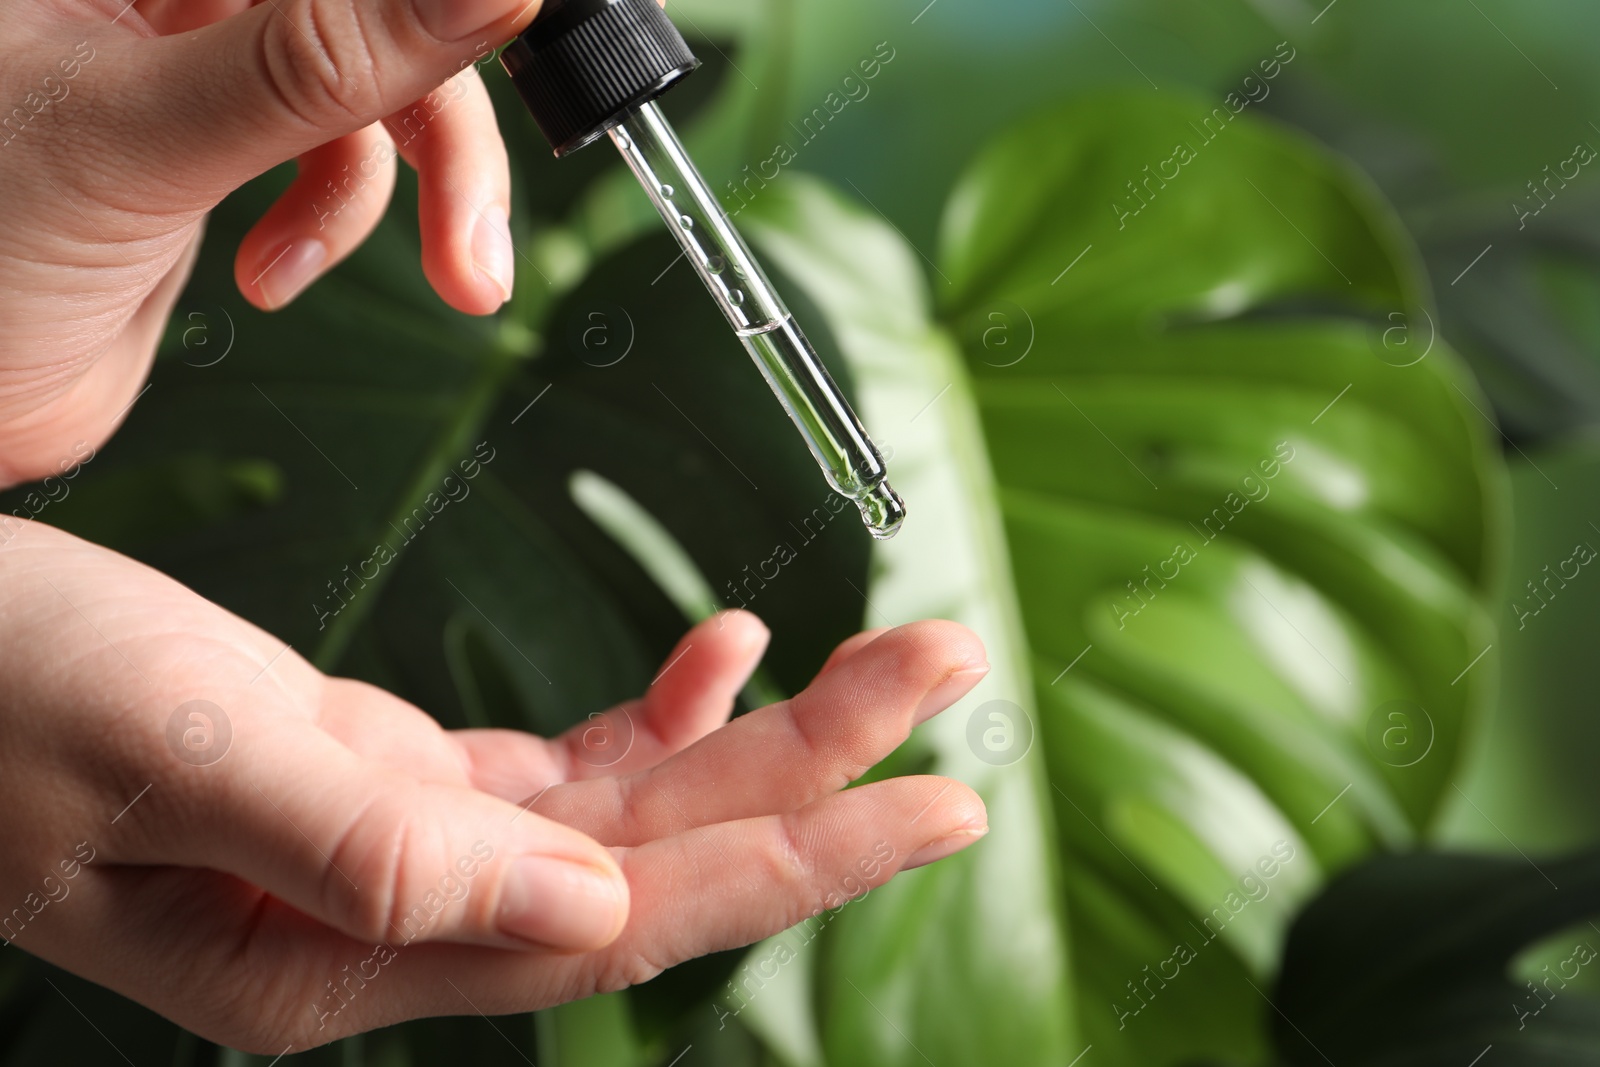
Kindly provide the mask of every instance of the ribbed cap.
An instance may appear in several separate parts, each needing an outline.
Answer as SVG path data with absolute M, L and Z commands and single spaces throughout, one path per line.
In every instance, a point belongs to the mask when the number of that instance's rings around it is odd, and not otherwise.
M 545 0 L 544 8 L 533 24 L 503 50 L 500 59 L 534 118 L 559 157 L 594 140 L 617 122 L 627 110 L 656 97 L 699 63 L 656 0 Z

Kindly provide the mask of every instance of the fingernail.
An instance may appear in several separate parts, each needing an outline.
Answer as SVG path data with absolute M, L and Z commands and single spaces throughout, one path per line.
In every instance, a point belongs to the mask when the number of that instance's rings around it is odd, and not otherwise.
M 506 209 L 497 205 L 492 205 L 484 210 L 475 228 L 471 242 L 471 253 L 473 265 L 477 272 L 496 286 L 501 292 L 502 304 L 511 298 L 514 273 L 513 251 L 510 240 Z
M 419 19 L 430 34 L 442 42 L 457 42 L 489 28 L 517 11 L 518 7 L 503 0 L 418 0 L 416 7 Z
M 949 856 L 965 848 L 988 833 L 988 825 L 979 827 L 962 829 L 924 846 L 913 853 L 900 869 L 904 871 L 927 865 Z
M 315 280 L 320 269 L 327 259 L 327 248 L 316 238 L 304 238 L 280 247 L 262 261 L 261 270 L 255 282 L 268 309 L 276 310 L 286 305 Z
M 515 861 L 507 872 L 496 921 L 502 934 L 557 948 L 591 950 L 608 943 L 619 933 L 627 914 L 625 884 L 618 878 L 582 864 L 547 856 L 526 856 Z
M 988 663 L 977 667 L 963 669 L 952 674 L 925 695 L 914 712 L 914 725 L 921 724 L 938 712 L 943 710 L 970 691 L 990 670 Z

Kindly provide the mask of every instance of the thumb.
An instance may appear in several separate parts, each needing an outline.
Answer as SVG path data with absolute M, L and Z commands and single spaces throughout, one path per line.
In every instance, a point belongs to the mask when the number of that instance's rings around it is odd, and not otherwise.
M 525 28 L 539 12 L 542 0 L 269 0 L 192 33 L 127 42 L 130 54 L 115 75 L 128 83 L 117 88 L 127 115 L 120 127 L 131 140 L 125 149 L 147 168 L 152 178 L 181 183 L 180 192 L 211 203 L 269 168 L 334 139 L 368 126 L 421 98 Z
M 301 728 L 266 731 L 229 754 L 239 760 L 221 776 L 206 775 L 203 798 L 190 793 L 182 820 L 150 819 L 155 832 L 133 862 L 178 863 L 227 871 L 353 938 L 371 943 L 408 944 L 414 941 L 452 941 L 525 948 L 531 944 L 583 952 L 606 946 L 619 934 L 628 916 L 628 885 L 610 852 L 583 833 L 467 787 L 421 780 L 363 759 L 328 737 Z M 158 827 L 183 823 L 198 831 L 172 835 Z

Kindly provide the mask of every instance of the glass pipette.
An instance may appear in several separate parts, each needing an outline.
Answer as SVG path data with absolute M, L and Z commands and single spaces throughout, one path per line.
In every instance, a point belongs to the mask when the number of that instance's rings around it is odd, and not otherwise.
M 500 59 L 559 157 L 607 134 L 651 200 L 734 331 L 790 417 L 833 488 L 856 504 L 871 535 L 880 539 L 894 536 L 905 516 L 905 506 L 887 482 L 883 458 L 653 100 L 699 63 L 654 0 L 547 0 L 537 20 L 505 49 Z

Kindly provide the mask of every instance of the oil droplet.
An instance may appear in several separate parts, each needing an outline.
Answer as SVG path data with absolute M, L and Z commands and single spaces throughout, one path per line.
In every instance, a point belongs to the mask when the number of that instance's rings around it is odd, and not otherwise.
M 707 259 L 706 264 L 707 270 L 713 274 L 720 274 L 726 267 L 726 260 L 720 255 L 712 255 Z
M 628 135 L 624 129 L 619 126 L 613 128 L 612 133 L 613 138 L 616 145 L 621 148 L 626 148 L 631 145 L 631 141 Z
M 684 214 L 686 215 L 681 215 L 679 220 L 682 227 L 687 230 L 692 229 L 694 222 L 691 216 Z
M 906 510 L 903 502 L 889 485 L 886 480 L 870 489 L 867 494 L 855 500 L 868 531 L 875 540 L 886 540 L 893 537 L 899 530 L 906 516 Z
M 674 195 L 675 189 L 669 184 L 663 183 L 660 187 L 660 194 L 666 198 L 670 198 Z
M 739 289 L 732 289 L 728 291 L 728 299 L 730 303 L 736 306 L 740 305 L 744 302 L 745 294 Z

